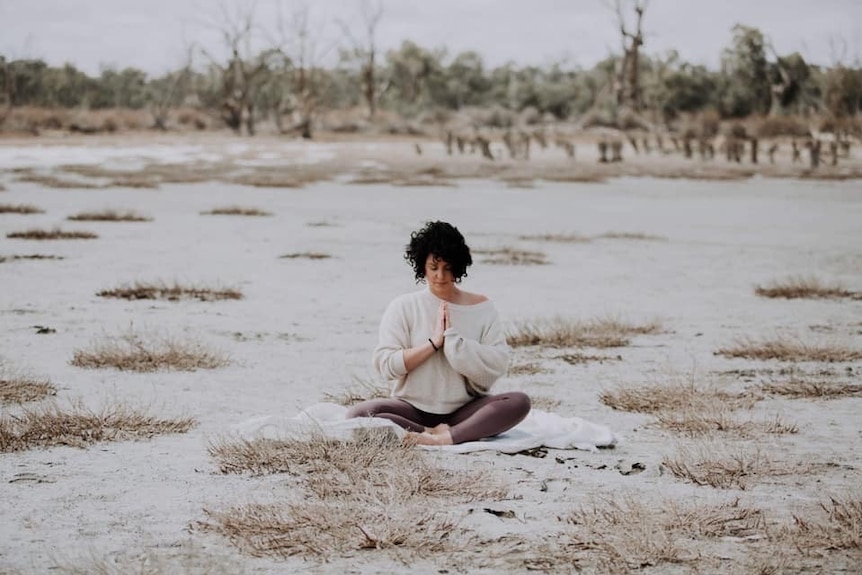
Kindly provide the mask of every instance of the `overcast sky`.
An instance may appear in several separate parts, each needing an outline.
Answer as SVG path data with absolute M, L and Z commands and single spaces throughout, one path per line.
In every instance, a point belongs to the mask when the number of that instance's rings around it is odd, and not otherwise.
M 207 22 L 219 21 L 219 5 L 233 11 L 235 5 L 249 5 L 244 0 L 0 0 L 0 53 L 9 58 L 40 58 L 55 66 L 69 62 L 90 74 L 98 74 L 102 66 L 136 67 L 155 75 L 181 66 L 185 45 L 195 42 L 216 51 L 219 37 Z M 612 12 L 604 0 L 383 0 L 384 14 L 379 26 L 378 42 L 382 50 L 396 47 L 407 38 L 427 48 L 445 47 L 450 54 L 472 49 L 481 54 L 489 67 L 508 62 L 542 65 L 561 60 L 587 68 L 621 46 Z M 675 48 L 686 61 L 717 67 L 721 50 L 729 44 L 732 26 L 737 22 L 760 28 L 781 54 L 799 51 L 812 63 L 829 64 L 838 56 L 848 62 L 862 58 L 862 0 L 651 0 L 644 21 L 646 53 L 660 54 Z M 359 24 L 361 0 L 307 0 L 316 27 L 335 42 L 342 32 L 335 20 Z M 279 0 L 257 0 L 255 11 L 263 26 L 273 24 Z M 281 0 L 287 14 L 298 1 Z

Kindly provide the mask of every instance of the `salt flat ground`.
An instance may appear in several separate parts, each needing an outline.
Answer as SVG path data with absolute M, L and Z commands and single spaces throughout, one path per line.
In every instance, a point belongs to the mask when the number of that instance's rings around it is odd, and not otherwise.
M 0 257 L 38 253 L 62 256 L 62 260 L 10 261 L 0 264 L 0 359 L 4 364 L 49 379 L 59 388 L 57 402 L 79 401 L 92 406 L 119 401 L 165 416 L 191 415 L 199 422 L 191 432 L 138 442 L 100 443 L 85 449 L 64 447 L 0 454 L 0 572 L 43 573 L 52 569 L 193 548 L 197 558 L 215 557 L 232 572 L 403 572 L 406 566 L 372 550 L 329 562 L 247 557 L 218 536 L 188 530 L 209 508 L 281 496 L 279 479 L 220 475 L 207 452 L 209 442 L 234 424 L 261 414 L 292 414 L 371 375 L 369 361 L 381 312 L 393 296 L 417 288 L 401 253 L 411 231 L 427 220 L 442 219 L 456 224 L 476 251 L 508 247 L 545 253 L 547 265 L 493 265 L 478 255 L 462 287 L 489 295 L 508 324 L 559 316 L 576 319 L 614 317 L 633 322 L 661 321 L 661 333 L 635 337 L 629 347 L 587 352 L 622 358 L 571 365 L 558 357 L 567 350 L 518 348 L 512 363 L 538 362 L 545 372 L 508 376 L 497 386 L 560 401 L 551 411 L 606 424 L 622 436 L 618 448 L 597 452 L 553 452 L 545 458 L 488 453 L 444 456 L 447 465 L 488 469 L 512 487 L 512 499 L 458 507 L 467 526 L 483 536 L 519 535 L 528 547 L 561 529 L 559 516 L 598 497 L 631 493 L 645 501 L 741 501 L 764 509 L 771 521 L 782 521 L 829 496 L 858 492 L 862 474 L 862 398 L 828 400 L 767 398 L 750 408 L 753 417 L 777 417 L 798 427 L 797 434 L 762 434 L 742 439 L 713 437 L 720 445 L 755 447 L 791 463 L 826 463 L 819 472 L 768 478 L 741 490 L 692 485 L 662 469 L 662 458 L 693 439 L 656 426 L 653 416 L 613 410 L 599 400 L 600 392 L 684 379 L 737 391 L 780 377 L 782 368 L 859 385 L 862 362 L 822 363 L 729 359 L 714 353 L 742 337 L 767 338 L 786 333 L 804 340 L 862 347 L 862 302 L 850 300 L 772 300 L 755 296 L 754 286 L 792 275 L 809 275 L 862 290 L 862 194 L 858 183 L 756 178 L 729 182 L 624 178 L 598 183 L 536 183 L 532 189 L 509 188 L 491 180 L 461 180 L 454 186 L 350 185 L 340 178 L 295 189 L 254 188 L 225 183 L 165 184 L 156 189 L 55 189 L 16 180 L 14 168 L 86 162 L 134 162 L 153 150 L 118 147 L 0 146 L 0 203 L 38 205 L 42 215 L 0 214 Z M 69 364 L 75 350 L 129 329 L 198 340 L 231 356 L 231 365 L 213 371 L 139 373 L 82 369 Z M 233 287 L 243 291 L 243 300 L 219 302 L 126 301 L 97 297 L 96 292 L 130 282 L 159 280 Z M 6 238 L 6 234 L 31 227 L 96 231 L 99 239 L 38 242 Z M 150 222 L 69 222 L 64 218 L 80 211 L 130 208 L 153 218 Z M 338 145 L 296 146 L 263 161 L 306 161 L 339 156 Z M 724 541 L 718 562 L 746 572 L 746 544 Z M 227 205 L 255 207 L 273 213 L 268 217 L 202 216 L 200 212 Z M 826 556 L 814 564 L 858 573 L 857 555 Z M 524 571 L 515 554 L 492 564 L 454 570 Z M 176 161 L 190 158 L 188 147 L 165 144 L 154 154 Z M 445 557 L 416 559 L 418 571 L 446 572 Z M 468 508 L 514 509 L 517 521 L 468 512 Z M 582 234 L 591 242 L 552 242 L 523 236 Z M 279 258 L 286 253 L 324 252 L 330 259 Z M 640 463 L 644 472 L 622 475 L 621 468 Z M 605 238 L 603 234 L 645 234 L 641 237 Z M 48 326 L 57 332 L 39 335 L 34 326 Z

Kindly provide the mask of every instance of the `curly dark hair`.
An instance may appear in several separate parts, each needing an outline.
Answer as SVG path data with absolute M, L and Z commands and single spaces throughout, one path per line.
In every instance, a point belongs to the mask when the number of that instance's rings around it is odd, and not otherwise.
M 471 254 L 463 236 L 457 228 L 448 223 L 440 221 L 429 221 L 419 230 L 412 233 L 410 242 L 406 247 L 404 257 L 413 267 L 417 283 L 424 281 L 426 260 L 430 254 L 448 263 L 456 282 L 460 282 L 462 278 L 467 276 L 467 269 L 472 263 Z

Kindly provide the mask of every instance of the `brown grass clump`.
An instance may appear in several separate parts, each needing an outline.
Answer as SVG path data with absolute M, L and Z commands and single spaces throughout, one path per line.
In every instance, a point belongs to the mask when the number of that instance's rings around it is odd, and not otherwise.
M 111 336 L 93 344 L 89 350 L 76 349 L 70 363 L 75 366 L 87 369 L 106 369 L 111 368 L 123 371 L 150 372 L 163 370 L 192 371 L 199 369 L 215 369 L 229 365 L 229 360 L 223 353 L 207 349 L 197 342 L 176 340 L 171 338 L 138 334 L 130 332 L 117 336 Z
M 532 346 L 567 347 L 595 347 L 600 348 L 623 347 L 629 344 L 631 336 L 657 333 L 661 329 L 660 322 L 654 321 L 640 325 L 625 322 L 619 319 L 610 317 L 585 321 L 571 320 L 559 317 L 549 320 L 518 323 L 506 337 L 511 347 Z
M 92 212 L 82 212 L 68 217 L 67 219 L 73 221 L 112 221 L 135 222 L 147 222 L 152 221 L 152 218 L 138 213 L 131 210 L 124 211 L 110 210 L 104 210 Z
M 196 424 L 194 418 L 186 417 L 170 419 L 158 418 L 122 405 L 108 406 L 99 411 L 93 411 L 77 404 L 65 410 L 54 403 L 33 408 L 23 408 L 20 413 L 0 416 L 0 453 L 4 453 L 63 445 L 81 447 L 98 442 L 143 439 L 167 433 L 185 433 Z
M 246 208 L 238 206 L 229 206 L 225 207 L 215 208 L 209 211 L 201 212 L 200 215 L 223 215 L 244 216 L 261 217 L 272 216 L 273 214 L 269 212 L 255 208 Z
M 315 260 L 328 259 L 332 257 L 330 254 L 319 252 L 292 252 L 294 253 L 289 253 L 279 256 L 280 259 L 306 259 Z
M 4 256 L 0 256 L 0 263 L 3 263 L 7 261 L 30 260 L 61 260 L 65 258 L 61 256 L 40 254 L 31 254 L 27 255 L 20 255 Z
M 17 177 L 17 181 L 27 183 L 34 183 L 46 187 L 60 189 L 99 189 L 104 187 L 100 184 L 78 180 L 73 180 L 60 178 L 53 175 L 30 172 L 31 173 L 24 173 Z
M 207 302 L 223 300 L 238 300 L 244 297 L 239 289 L 225 288 L 214 288 L 191 285 L 182 285 L 177 283 L 169 284 L 162 282 L 147 283 L 143 282 L 137 282 L 133 284 L 125 284 L 113 289 L 99 291 L 96 295 L 100 297 L 134 300 L 156 300 L 179 301 L 185 299 L 192 299 Z
M 792 378 L 784 382 L 769 382 L 761 385 L 760 390 L 768 394 L 782 396 L 797 399 L 802 398 L 831 399 L 847 397 L 862 397 L 862 384 L 825 382 Z
M 595 237 L 598 239 L 615 239 L 639 241 L 665 241 L 666 238 L 659 236 L 638 232 L 606 232 Z
M 516 364 L 510 366 L 508 370 L 508 375 L 513 376 L 542 374 L 551 372 L 551 370 L 536 362 L 528 362 L 524 363 Z
M 89 239 L 95 239 L 99 237 L 95 233 L 84 231 L 64 231 L 58 228 L 49 230 L 41 229 L 32 229 L 20 232 L 9 232 L 6 237 L 12 239 L 45 240 Z
M 495 265 L 544 265 L 548 263 L 546 254 L 539 252 L 518 249 L 510 247 L 503 247 L 494 249 L 477 249 L 472 251 L 475 254 L 486 256 L 481 262 Z
M 549 412 L 552 412 L 561 405 L 561 401 L 559 399 L 550 397 L 530 394 L 531 409 Z
M 32 205 L 20 204 L 0 204 L 0 214 L 6 214 L 10 213 L 27 215 L 32 214 L 39 214 L 44 213 L 44 210 Z
M 764 339 L 759 341 L 751 338 L 739 338 L 732 346 L 719 349 L 715 353 L 726 357 L 762 360 L 797 361 L 836 362 L 856 361 L 862 358 L 862 350 L 854 349 L 838 343 L 813 344 L 805 342 L 798 338 L 789 336 L 777 336 L 772 339 Z
M 473 539 L 457 528 L 456 524 L 443 513 L 415 507 L 393 506 L 384 507 L 360 502 L 331 503 L 319 502 L 303 503 L 247 504 L 220 511 L 205 510 L 208 520 L 199 524 L 200 529 L 221 534 L 243 551 L 255 557 L 274 556 L 283 558 L 298 556 L 326 561 L 334 556 L 351 556 L 360 550 L 388 550 L 430 555 L 446 556 L 471 548 Z
M 599 500 L 572 513 L 567 521 L 576 527 L 560 536 L 563 546 L 580 567 L 588 567 L 587 572 L 624 573 L 641 570 L 646 567 L 692 562 L 701 559 L 705 549 L 698 539 L 719 539 L 725 537 L 761 537 L 766 535 L 766 523 L 762 512 L 758 509 L 741 505 L 738 500 L 714 505 L 680 504 L 672 501 L 643 503 L 641 498 L 630 495 L 623 498 Z
M 362 379 L 358 377 L 353 377 L 353 384 L 340 393 L 333 394 L 329 393 L 324 393 L 324 401 L 346 406 L 350 406 L 367 400 L 381 398 L 386 398 L 390 397 L 390 391 L 388 387 L 375 381 Z
M 505 497 L 506 491 L 482 471 L 453 471 L 434 467 L 425 452 L 403 445 L 396 435 L 385 429 L 357 430 L 353 441 L 332 440 L 319 436 L 298 440 L 221 441 L 209 447 L 222 473 L 249 473 L 253 474 L 288 473 L 297 477 L 310 500 L 303 503 L 281 502 L 269 505 L 253 504 L 238 506 L 222 511 L 206 511 L 209 519 L 199 525 L 202 529 L 222 534 L 243 550 L 254 555 L 303 556 L 325 561 L 337 554 L 347 556 L 359 550 L 388 550 L 437 555 L 463 551 L 473 538 L 460 530 L 444 511 L 435 511 L 446 504 Z
M 56 387 L 48 381 L 8 372 L 8 370 L 0 370 L 0 404 L 17 404 L 41 400 L 51 396 L 56 395 Z
M 840 284 L 825 284 L 815 277 L 796 276 L 780 281 L 774 281 L 764 286 L 756 286 L 755 291 L 756 295 L 769 298 L 800 299 L 834 299 L 845 298 L 862 299 L 862 292 L 849 291 Z
M 605 390 L 600 393 L 600 401 L 611 408 L 622 411 L 655 414 L 677 411 L 714 411 L 722 406 L 726 408 L 750 408 L 757 400 L 749 395 L 736 395 L 709 387 L 697 386 L 692 378 L 688 381 L 679 380 L 664 384 L 657 384 L 639 387 L 620 387 L 614 390 Z
M 738 488 L 744 490 L 753 484 L 767 478 L 812 472 L 813 466 L 800 464 L 792 465 L 775 461 L 760 451 L 739 447 L 733 449 L 715 444 L 708 444 L 696 449 L 680 448 L 675 456 L 667 455 L 662 460 L 662 465 L 675 476 L 697 485 L 707 485 L 715 488 L 726 489 Z
M 862 550 L 862 497 L 858 494 L 839 497 L 833 496 L 825 503 L 821 502 L 819 506 L 819 516 L 793 514 L 794 526 L 784 531 L 779 537 L 789 539 L 795 547 L 804 553 L 823 552 L 837 550 Z
M 522 235 L 517 239 L 527 241 L 555 242 L 560 243 L 585 243 L 591 241 L 589 237 L 578 235 L 580 234 L 544 234 L 542 235 Z

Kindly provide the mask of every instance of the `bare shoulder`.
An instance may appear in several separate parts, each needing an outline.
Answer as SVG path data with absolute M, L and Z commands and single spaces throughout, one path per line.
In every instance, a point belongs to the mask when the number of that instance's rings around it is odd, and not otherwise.
M 457 303 L 464 305 L 476 305 L 488 301 L 488 297 L 484 295 L 465 291 L 462 290 L 460 293 L 460 297 L 461 301 Z

